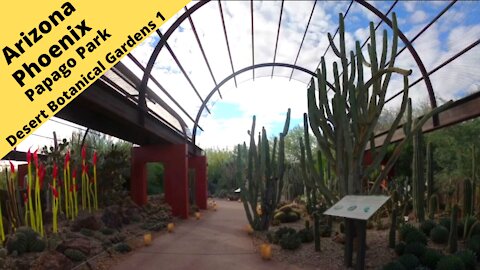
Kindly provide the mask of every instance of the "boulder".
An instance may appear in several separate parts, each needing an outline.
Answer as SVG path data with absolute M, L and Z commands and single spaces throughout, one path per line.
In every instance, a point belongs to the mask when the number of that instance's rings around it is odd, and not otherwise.
M 44 253 L 34 261 L 33 266 L 30 268 L 33 270 L 67 270 L 72 268 L 73 267 L 73 263 L 65 256 L 61 253 L 56 251 L 50 251 Z
M 88 229 L 96 231 L 100 229 L 102 226 L 101 222 L 97 219 L 94 215 L 86 213 L 81 213 L 75 220 L 71 227 L 72 231 L 78 232 L 79 231 L 84 228 L 84 229 Z
M 105 225 L 106 226 L 110 228 L 117 229 L 121 228 L 123 223 L 122 216 L 122 211 L 120 207 L 115 205 L 105 208 L 103 213 L 101 219 Z
M 90 240 L 86 238 L 81 237 L 77 237 L 79 238 L 68 239 L 62 243 L 57 247 L 57 250 L 63 253 L 66 249 L 72 249 L 81 251 L 84 255 L 89 255 L 92 249 L 92 244 Z

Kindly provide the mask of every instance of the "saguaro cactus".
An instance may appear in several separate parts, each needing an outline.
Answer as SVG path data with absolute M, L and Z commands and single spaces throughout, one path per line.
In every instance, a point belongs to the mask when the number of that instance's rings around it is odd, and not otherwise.
M 368 47 L 369 63 L 364 56 L 360 43 L 356 42 L 355 51 L 346 52 L 344 18 L 340 13 L 339 26 L 339 48 L 334 42 L 331 34 L 328 35 L 331 47 L 333 51 L 339 59 L 343 73 L 340 75 L 337 61 L 333 63 L 333 76 L 335 80 L 333 84 L 327 82 L 327 69 L 325 59 L 321 58 L 321 67 L 317 72 L 316 84 L 313 77 L 308 90 L 308 108 L 310 125 L 318 141 L 318 146 L 336 173 L 338 180 L 340 195 L 361 193 L 368 188 L 362 184 L 377 170 L 384 159 L 393 136 L 406 112 L 407 116 L 404 126 L 405 139 L 395 145 L 393 153 L 388 160 L 384 170 L 375 178 L 374 183 L 370 188 L 370 193 L 376 192 L 380 183 L 391 169 L 398 158 L 405 144 L 411 137 L 413 132 L 420 130 L 424 123 L 434 114 L 438 113 L 452 102 L 449 102 L 424 115 L 421 119 L 412 124 L 411 103 L 408 99 L 410 70 L 406 70 L 395 67 L 395 57 L 397 53 L 398 41 L 397 17 L 393 14 L 392 22 L 393 36 L 389 53 L 387 31 L 383 31 L 383 41 L 380 55 L 377 54 L 377 41 L 374 23 L 370 22 L 370 43 Z M 399 111 L 386 135 L 382 146 L 376 149 L 374 137 L 374 130 L 385 104 L 385 98 L 392 74 L 397 74 L 403 77 L 403 96 L 400 104 Z M 373 162 L 365 168 L 363 162 L 364 154 L 369 142 L 373 158 Z M 364 78 L 364 66 L 370 67 L 371 79 Z M 330 87 L 334 93 L 332 100 L 328 98 L 327 91 Z M 389 60 L 387 65 L 387 55 L 390 55 Z
M 424 142 L 423 135 L 421 131 L 416 131 L 413 137 L 413 162 L 412 167 L 413 197 L 414 207 L 418 221 L 422 223 L 425 219 L 425 186 L 424 163 L 423 150 Z
M 274 140 L 272 152 L 270 154 L 270 145 L 267 136 L 266 130 L 262 128 L 261 135 L 258 136 L 258 146 L 255 142 L 255 127 L 256 117 L 253 115 L 252 127 L 249 132 L 250 138 L 250 144 L 248 152 L 247 176 L 241 189 L 241 195 L 248 221 L 254 230 L 267 230 L 273 218 L 273 214 L 280 199 L 283 187 L 283 177 L 285 169 L 284 137 L 288 134 L 290 119 L 290 108 L 288 110 L 284 128 L 278 139 L 278 153 L 277 150 L 277 139 Z M 262 209 L 261 214 L 258 214 L 256 210 L 259 197 Z

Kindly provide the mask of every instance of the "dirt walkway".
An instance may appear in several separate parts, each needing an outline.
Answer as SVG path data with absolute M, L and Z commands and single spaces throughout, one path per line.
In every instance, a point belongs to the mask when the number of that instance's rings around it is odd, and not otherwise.
M 242 204 L 237 202 L 217 201 L 219 211 L 213 212 L 212 210 L 202 211 L 203 218 L 197 221 L 192 218 L 176 227 L 175 233 L 163 235 L 155 239 L 152 245 L 138 250 L 117 265 L 113 269 L 120 270 L 143 269 L 141 270 L 158 269 L 166 270 L 173 269 L 194 269 L 198 270 L 209 269 L 226 269 L 230 270 L 239 269 L 299 269 L 299 268 L 281 263 L 269 261 L 263 261 L 260 256 L 255 250 L 251 239 L 243 229 L 247 223 Z

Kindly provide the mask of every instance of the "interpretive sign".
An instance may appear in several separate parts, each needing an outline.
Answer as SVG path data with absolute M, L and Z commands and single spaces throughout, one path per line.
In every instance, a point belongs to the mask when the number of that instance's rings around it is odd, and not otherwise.
M 353 219 L 363 220 L 367 220 L 390 198 L 389 196 L 379 195 L 364 196 L 360 195 L 347 195 L 339 201 L 326 211 L 325 210 L 324 215 L 343 217 Z

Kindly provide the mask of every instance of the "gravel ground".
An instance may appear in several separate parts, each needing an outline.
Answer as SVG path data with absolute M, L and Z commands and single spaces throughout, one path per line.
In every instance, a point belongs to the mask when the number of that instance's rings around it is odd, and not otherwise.
M 294 251 L 283 250 L 277 245 L 272 245 L 273 256 L 272 260 L 283 262 L 297 266 L 303 269 L 318 269 L 333 270 L 348 269 L 343 264 L 343 259 L 344 245 L 334 241 L 335 230 L 331 237 L 323 237 L 321 240 L 321 252 L 315 252 L 314 243 L 302 244 L 300 248 Z M 366 269 L 380 269 L 385 264 L 391 261 L 396 256 L 393 250 L 388 248 L 388 230 L 378 230 L 372 229 L 367 231 Z M 266 234 L 256 234 L 256 237 L 252 238 L 255 246 L 258 250 L 260 244 L 266 242 Z M 302 221 L 289 224 L 281 224 L 301 230 L 304 226 Z M 273 230 L 278 229 L 274 227 Z

